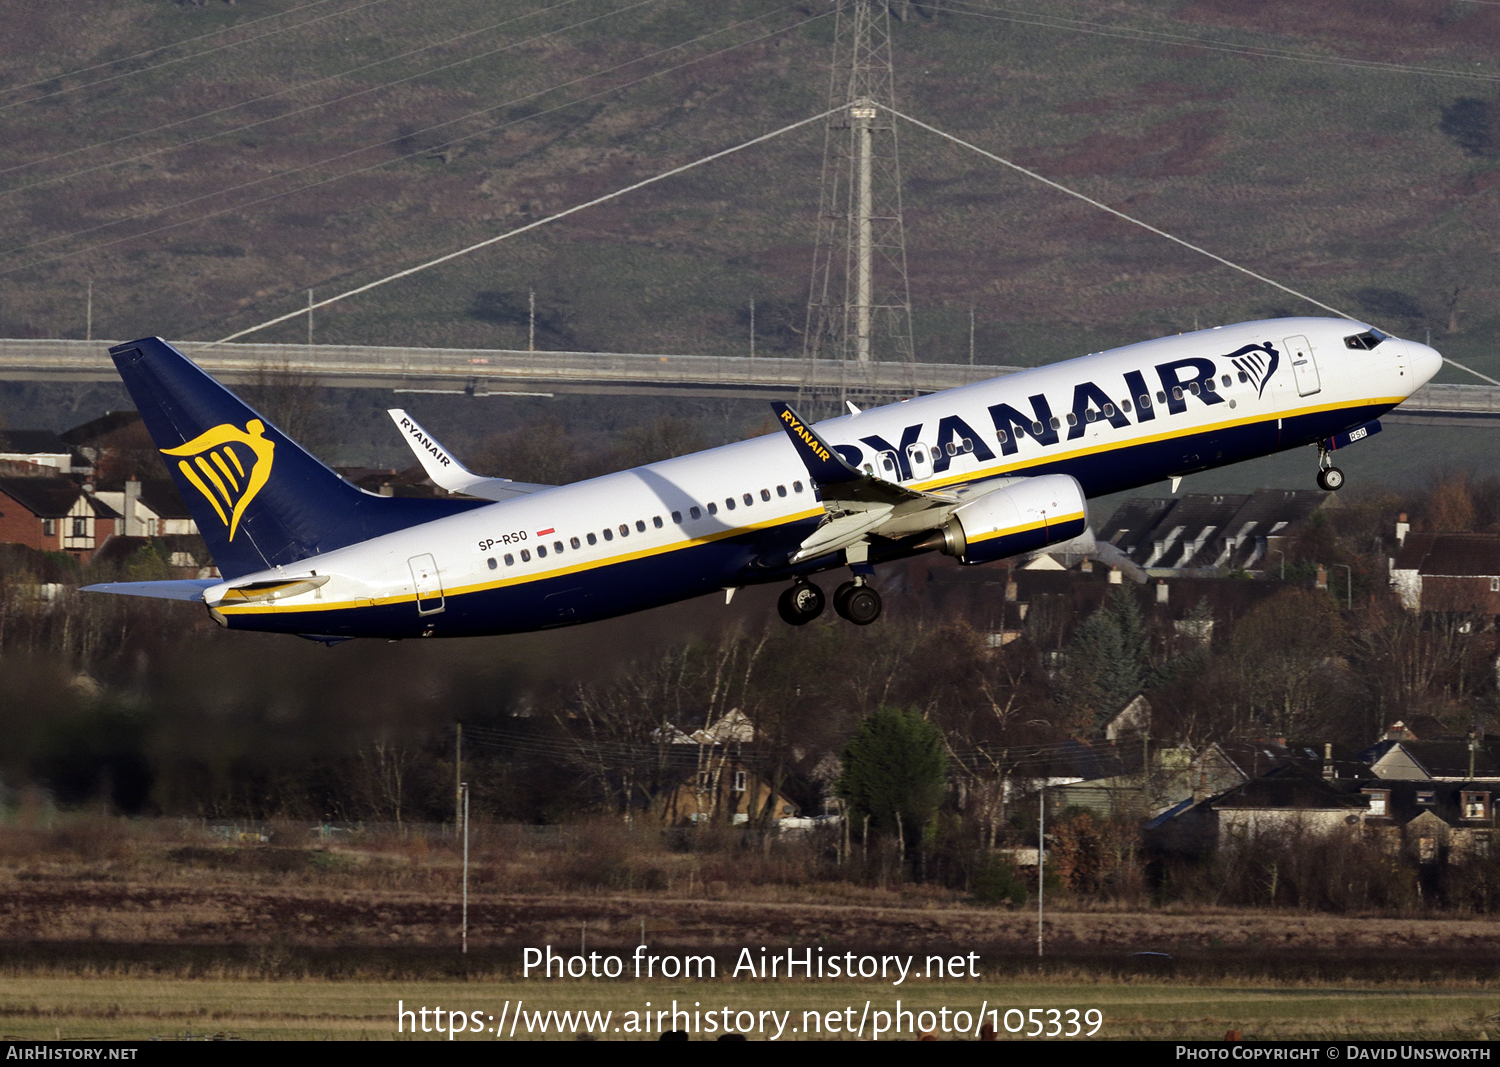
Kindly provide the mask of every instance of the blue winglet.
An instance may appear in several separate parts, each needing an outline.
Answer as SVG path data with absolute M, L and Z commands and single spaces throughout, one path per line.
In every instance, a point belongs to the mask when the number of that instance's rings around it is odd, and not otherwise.
M 791 440 L 815 485 L 830 485 L 862 479 L 866 476 L 852 466 L 819 436 L 814 429 L 801 418 L 789 404 L 773 401 L 772 406 L 783 429 Z

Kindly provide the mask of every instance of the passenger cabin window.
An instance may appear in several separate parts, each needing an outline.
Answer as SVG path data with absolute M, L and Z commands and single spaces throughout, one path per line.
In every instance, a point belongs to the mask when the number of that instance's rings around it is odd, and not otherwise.
M 1074 413 L 1070 412 L 1066 416 L 1066 420 L 1069 426 L 1075 426 L 1077 423 L 1077 417 Z
M 1049 420 L 1051 428 L 1055 430 L 1060 428 L 1060 422 L 1058 418 L 1054 416 Z
M 545 558 L 547 554 L 547 546 L 539 544 L 536 550 L 538 558 Z
M 1248 382 L 1249 378 L 1247 373 L 1243 371 L 1238 371 L 1238 381 L 1243 384 Z
M 628 524 L 623 523 L 618 526 L 618 531 L 621 537 L 627 537 L 630 533 Z
M 785 498 L 787 495 L 787 491 L 785 485 L 777 485 L 776 490 L 778 497 Z
M 1006 443 L 1008 439 L 1008 435 L 1003 429 L 998 432 L 998 440 L 1002 445 Z
M 609 528 L 605 528 L 602 532 L 605 541 L 608 542 L 613 540 L 613 532 Z
M 520 552 L 520 557 L 522 562 L 529 562 L 531 558 L 529 550 L 523 549 Z
M 1149 410 L 1151 404 L 1149 395 L 1143 394 L 1137 398 L 1140 408 Z
M 1109 403 L 1104 405 L 1103 414 L 1106 417 L 1111 417 L 1114 413 L 1114 405 Z
M 1372 350 L 1390 336 L 1377 329 L 1372 329 L 1366 332 L 1345 337 L 1344 342 L 1347 348 L 1357 350 Z
M 553 543 L 553 549 L 555 553 L 562 553 L 564 550 L 564 545 L 560 540 Z
M 691 518 L 695 520 L 700 518 L 701 513 L 699 508 L 696 506 L 692 506 L 689 510 L 690 519 Z
M 592 546 L 597 544 L 597 536 L 591 532 L 586 535 L 587 543 Z
M 1131 402 L 1128 400 L 1122 400 L 1120 406 L 1122 411 L 1128 413 L 1132 410 Z
M 1222 376 L 1221 380 L 1224 387 L 1230 387 L 1232 384 L 1232 380 L 1230 375 L 1226 373 Z
M 644 520 L 637 520 L 635 524 L 636 526 L 637 532 L 643 532 L 646 530 L 646 526 Z
M 727 497 L 725 501 L 726 508 L 730 510 L 734 510 L 736 506 L 734 499 L 731 497 Z
M 1156 393 L 1156 399 L 1157 403 L 1166 403 L 1166 396 L 1164 391 L 1158 390 Z M 1175 393 L 1180 400 L 1180 389 L 1176 389 Z
M 1086 410 L 1085 415 L 1086 421 L 1091 423 L 1097 420 L 1099 416 L 1098 412 L 1091 408 Z
M 498 566 L 496 558 L 491 557 L 487 559 L 487 564 L 488 568 L 492 570 L 497 569 Z
M 671 516 L 673 523 L 680 525 L 683 521 L 681 511 L 672 511 Z
M 770 501 L 771 497 L 770 490 L 763 488 L 760 492 L 761 499 L 766 502 Z
M 514 565 L 515 560 L 512 554 L 506 553 L 503 558 L 505 565 L 509 567 Z
M 717 503 L 709 502 L 706 506 L 709 515 L 716 515 L 718 511 Z
M 660 516 L 654 516 L 652 521 L 655 528 L 659 529 L 663 528 L 664 523 Z
M 742 496 L 743 503 L 747 506 L 752 506 L 754 501 L 753 495 L 749 493 L 744 493 Z
M 581 548 L 580 539 L 576 536 L 570 538 L 569 544 L 575 551 Z
M 804 491 L 803 484 L 799 481 L 794 481 L 793 485 L 793 489 L 795 493 L 800 493 Z

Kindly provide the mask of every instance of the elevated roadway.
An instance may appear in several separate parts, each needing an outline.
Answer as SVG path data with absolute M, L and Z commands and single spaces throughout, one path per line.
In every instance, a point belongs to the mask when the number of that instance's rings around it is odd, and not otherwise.
M 957 364 L 848 363 L 824 360 L 617 353 L 555 352 L 327 345 L 173 343 L 207 371 L 230 385 L 252 382 L 266 373 L 305 375 L 329 387 L 389 389 L 395 392 L 468 394 L 476 397 L 574 394 L 637 395 L 784 399 L 794 394 L 803 401 L 877 403 L 934 392 L 1014 372 L 1018 367 Z M 0 339 L 0 380 L 70 382 L 119 380 L 106 351 L 115 341 Z M 1500 420 L 1500 386 L 1433 384 L 1422 388 L 1387 421 L 1470 426 L 1477 420 Z

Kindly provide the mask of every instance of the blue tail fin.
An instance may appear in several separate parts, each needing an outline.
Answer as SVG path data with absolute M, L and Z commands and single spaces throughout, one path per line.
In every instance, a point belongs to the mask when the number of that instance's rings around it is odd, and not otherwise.
M 155 443 L 162 455 L 222 575 L 229 578 L 293 562 L 485 504 L 481 501 L 384 497 L 361 490 L 308 453 L 160 338 L 148 338 L 111 348 L 110 353 Z

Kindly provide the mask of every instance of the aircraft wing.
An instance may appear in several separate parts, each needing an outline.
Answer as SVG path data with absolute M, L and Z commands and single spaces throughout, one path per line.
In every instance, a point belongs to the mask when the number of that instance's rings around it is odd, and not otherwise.
M 485 477 L 471 472 L 443 447 L 408 414 L 403 409 L 389 409 L 388 412 L 431 480 L 440 487 L 451 493 L 460 493 L 496 501 L 501 501 L 555 487 L 548 485 L 517 482 L 507 479 Z
M 943 523 L 962 502 L 960 496 L 914 490 L 864 472 L 847 463 L 788 403 L 776 402 L 771 404 L 784 431 L 792 442 L 824 504 L 826 518 L 791 558 L 793 563 L 844 549 L 863 541 L 869 535 L 898 538 L 930 530 Z

